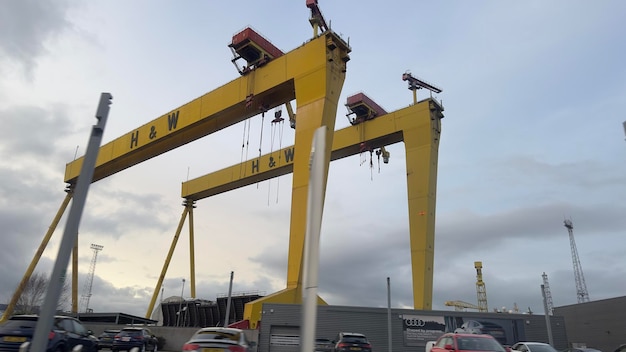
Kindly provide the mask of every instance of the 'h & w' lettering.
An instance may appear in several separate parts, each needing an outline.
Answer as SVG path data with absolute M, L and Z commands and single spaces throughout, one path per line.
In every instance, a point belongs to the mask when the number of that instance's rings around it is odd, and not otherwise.
M 179 115 L 179 111 L 175 111 L 177 112 L 168 115 L 168 130 L 171 131 L 172 129 L 176 129 Z
M 285 157 L 286 163 L 293 162 L 294 156 L 294 148 L 289 148 L 284 151 Z
M 252 173 L 259 172 L 259 160 L 257 159 L 258 160 L 253 160 L 252 163 Z
M 130 150 L 131 149 L 134 147 L 137 147 L 138 143 L 139 130 L 138 132 L 138 130 L 131 134 Z

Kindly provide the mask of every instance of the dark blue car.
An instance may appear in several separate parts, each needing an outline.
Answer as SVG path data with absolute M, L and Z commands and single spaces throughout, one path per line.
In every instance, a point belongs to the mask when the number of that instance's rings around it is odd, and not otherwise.
M 112 343 L 111 348 L 112 352 L 117 352 L 121 350 L 128 351 L 136 347 L 141 352 L 157 352 L 158 340 L 154 334 L 147 328 L 141 327 L 127 327 L 120 330 L 115 336 Z
M 52 329 L 48 335 L 48 343 L 46 352 L 68 352 L 78 345 L 83 345 L 82 352 L 97 352 L 97 340 L 92 336 L 92 332 L 85 327 L 80 321 L 72 317 L 66 316 L 55 316 Z M 33 315 L 15 315 L 0 326 L 0 351 L 7 352 L 18 351 L 21 345 L 25 342 L 31 342 L 37 322 L 39 316 Z

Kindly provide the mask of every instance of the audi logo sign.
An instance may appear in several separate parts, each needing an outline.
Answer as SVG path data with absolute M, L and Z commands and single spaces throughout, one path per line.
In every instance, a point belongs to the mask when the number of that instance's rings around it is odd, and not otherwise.
M 412 319 L 404 319 L 404 322 L 407 327 L 424 327 L 426 324 L 424 320 L 420 319 L 410 318 Z

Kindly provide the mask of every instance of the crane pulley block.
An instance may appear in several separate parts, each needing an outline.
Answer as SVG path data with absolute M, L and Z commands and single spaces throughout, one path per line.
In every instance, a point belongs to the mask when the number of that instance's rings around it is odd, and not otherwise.
M 387 114 L 387 112 L 379 105 L 373 101 L 373 100 L 363 93 L 358 93 L 347 98 L 346 106 L 349 111 L 348 116 L 354 113 L 355 117 L 353 119 L 349 119 L 350 123 L 353 125 L 375 118 L 375 117 Z
M 231 43 L 229 46 L 236 56 L 232 60 L 236 66 L 236 61 L 241 58 L 247 62 L 247 66 L 240 70 L 238 66 L 237 67 L 241 74 L 243 74 L 255 67 L 259 67 L 272 60 L 285 54 L 270 42 L 251 28 L 247 27 L 242 31 L 234 35 Z

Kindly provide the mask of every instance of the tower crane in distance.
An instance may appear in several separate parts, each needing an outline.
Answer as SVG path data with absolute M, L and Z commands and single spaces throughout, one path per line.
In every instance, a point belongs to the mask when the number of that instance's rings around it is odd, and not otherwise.
M 455 311 L 464 311 L 467 309 L 472 309 L 479 310 L 480 312 L 480 307 L 474 304 L 469 303 L 464 301 L 456 300 L 454 301 L 446 301 L 445 304 L 447 306 L 453 306 L 455 309 Z
M 586 285 L 581 264 L 579 258 L 574 238 L 573 231 L 573 224 L 571 220 L 567 219 L 563 222 L 568 231 L 570 242 L 571 252 L 573 264 L 575 279 L 578 303 L 583 303 L 589 301 L 589 296 Z
M 482 261 L 475 261 L 474 264 L 477 274 L 476 288 L 477 292 L 478 308 L 479 312 L 488 312 L 488 308 L 486 290 L 485 284 L 482 279 Z
M 89 271 L 84 288 L 83 294 L 81 298 L 81 306 L 84 307 L 84 312 L 89 314 L 89 304 L 90 298 L 92 294 L 92 288 L 93 280 L 97 258 L 98 252 L 103 249 L 102 245 L 95 244 L 91 244 L 90 248 L 93 250 L 93 255 Z

